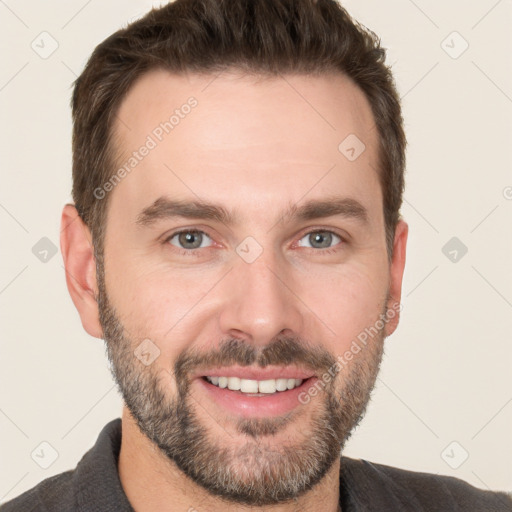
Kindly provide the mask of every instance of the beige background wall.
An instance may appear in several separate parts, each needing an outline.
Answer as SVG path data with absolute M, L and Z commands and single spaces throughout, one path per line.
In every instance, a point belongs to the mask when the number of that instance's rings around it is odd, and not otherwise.
M 512 74 L 510 70 L 512 1 L 346 0 L 345 5 L 356 18 L 380 34 L 394 68 L 403 103 L 409 141 L 407 186 L 402 213 L 410 227 L 401 326 L 387 341 L 385 361 L 368 413 L 349 443 L 345 454 L 405 468 L 457 476 L 479 487 L 512 491 L 512 257 Z M 126 22 L 144 13 L 152 3 L 148 0 L 50 0 L 45 2 L 7 0 L 0 2 L 1 38 L 3 62 L 0 71 L 2 178 L 0 192 L 1 261 L 0 270 L 1 346 L 0 397 L 0 502 L 10 499 L 47 477 L 74 467 L 106 422 L 120 415 L 121 403 L 108 370 L 102 342 L 86 335 L 66 290 L 60 250 L 53 257 L 51 247 L 59 248 L 60 211 L 70 192 L 70 86 L 96 44 Z M 54 462 L 48 446 L 36 464 L 30 454 L 41 453 L 41 442 L 48 442 L 58 455 Z M 461 244 L 468 248 L 462 257 Z

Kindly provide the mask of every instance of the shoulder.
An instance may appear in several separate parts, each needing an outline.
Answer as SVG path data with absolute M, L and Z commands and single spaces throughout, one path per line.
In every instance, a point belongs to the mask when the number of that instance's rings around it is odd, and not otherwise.
M 0 512 L 43 512 L 72 510 L 73 506 L 72 477 L 75 470 L 70 470 L 48 478 L 42 481 L 34 487 L 28 490 L 17 497 L 7 502 L 0 506 Z
M 95 443 L 82 457 L 74 469 L 59 474 L 46 479 L 19 496 L 0 506 L 0 512 L 66 512 L 77 511 L 84 512 L 113 510 L 134 512 L 122 488 L 117 469 L 117 464 L 121 442 L 122 430 L 121 419 L 117 418 L 111 421 L 104 426 Z
M 433 512 L 451 510 L 457 511 L 486 512 L 512 512 L 512 495 L 502 492 L 479 489 L 458 478 L 428 473 L 411 471 L 367 461 L 341 457 L 341 487 L 342 497 L 348 503 L 366 506 L 365 510 L 374 510 L 371 505 L 377 510 L 408 510 Z M 375 506 L 377 500 L 379 504 L 386 503 L 388 508 Z

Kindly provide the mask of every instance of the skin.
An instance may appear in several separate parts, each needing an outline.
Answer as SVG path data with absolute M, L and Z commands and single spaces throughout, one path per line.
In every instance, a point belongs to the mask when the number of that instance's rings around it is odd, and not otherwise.
M 397 226 L 391 262 L 387 258 L 381 191 L 377 174 L 377 134 L 368 102 L 361 91 L 344 75 L 290 76 L 269 79 L 226 72 L 218 76 L 175 75 L 159 70 L 144 75 L 131 89 L 121 105 L 115 130 L 122 164 L 171 113 L 193 95 L 199 103 L 111 192 L 106 228 L 104 276 L 109 300 L 134 347 L 147 337 L 157 345 L 161 354 L 151 365 L 167 398 L 176 396 L 178 389 L 171 370 L 178 357 L 190 346 L 204 354 L 216 348 L 222 339 L 237 338 L 260 351 L 280 334 L 300 336 L 335 357 L 344 355 L 357 335 L 373 324 L 385 308 L 393 309 L 400 302 L 408 228 L 402 219 Z M 251 510 L 255 509 L 219 499 L 191 480 L 142 433 L 126 405 L 122 415 L 122 442 L 118 468 L 122 485 L 133 507 L 139 512 L 194 509 L 212 511 Z M 86 331 L 97 339 L 104 336 L 98 304 L 98 282 L 90 232 L 70 204 L 63 210 L 61 247 L 65 263 L 68 288 Z M 211 201 L 239 214 L 239 222 L 230 226 L 208 219 L 162 219 L 149 227 L 136 224 L 138 214 L 164 194 L 172 199 Z M 192 412 L 220 447 L 242 448 L 250 440 L 236 429 L 237 419 L 206 397 L 199 386 L 191 385 Z M 337 215 L 309 221 L 280 220 L 287 207 L 311 199 L 324 199 L 333 195 L 354 198 L 368 210 L 368 223 Z M 256 509 L 277 511 L 338 510 L 340 466 L 335 461 L 320 482 L 295 500 Z M 322 392 L 300 408 L 300 413 L 274 435 L 260 439 L 267 450 L 279 450 L 283 443 L 300 446 L 313 419 L 319 415 L 326 394 Z M 181 227 L 205 231 L 209 236 L 194 257 L 182 254 L 184 249 L 163 241 Z M 375 349 L 364 349 L 347 365 L 348 372 L 358 362 L 377 370 L 379 345 L 397 328 L 399 317 L 397 312 L 374 341 Z M 349 161 L 337 148 L 348 134 L 356 134 L 367 148 L 355 161 Z M 333 238 L 330 255 L 323 249 L 307 247 L 309 233 L 316 230 L 332 231 L 345 240 Z M 247 236 L 253 237 L 264 251 L 250 264 L 237 255 L 236 248 Z M 342 371 L 333 384 L 340 396 L 347 382 Z M 148 370 L 139 364 L 139 373 Z

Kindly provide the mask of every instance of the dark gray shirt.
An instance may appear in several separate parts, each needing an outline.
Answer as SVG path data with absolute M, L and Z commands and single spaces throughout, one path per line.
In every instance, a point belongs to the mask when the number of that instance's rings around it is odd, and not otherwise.
M 512 512 L 512 496 L 504 493 L 480 490 L 457 478 L 409 471 L 341 456 L 340 489 L 340 502 L 343 512 L 457 512 L 461 511 L 482 512 Z M 108 423 L 101 432 L 96 443 L 82 458 L 75 469 L 51 477 L 0 507 L 0 512 L 134 512 L 124 492 L 118 475 L 117 466 L 121 442 L 121 421 L 119 417 Z

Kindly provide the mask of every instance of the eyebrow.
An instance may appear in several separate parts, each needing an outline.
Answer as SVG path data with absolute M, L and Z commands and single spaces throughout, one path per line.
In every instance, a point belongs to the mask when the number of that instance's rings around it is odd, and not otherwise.
M 149 206 L 143 209 L 137 217 L 136 224 L 147 228 L 160 220 L 182 217 L 181 218 L 213 220 L 228 225 L 234 225 L 240 222 L 238 215 L 217 204 L 204 202 L 199 200 L 187 201 L 173 200 L 163 196 L 156 200 Z M 288 222 L 293 220 L 304 221 L 334 216 L 339 216 L 355 220 L 363 224 L 368 224 L 369 220 L 368 210 L 358 200 L 348 197 L 335 197 L 317 200 L 310 200 L 301 205 L 291 204 L 281 216 L 279 222 Z

